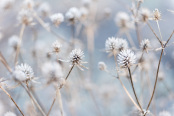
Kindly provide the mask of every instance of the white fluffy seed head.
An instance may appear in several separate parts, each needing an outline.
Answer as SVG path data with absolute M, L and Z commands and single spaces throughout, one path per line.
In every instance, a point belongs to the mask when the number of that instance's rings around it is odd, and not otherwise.
M 128 44 L 127 41 L 121 38 L 117 38 L 111 37 L 110 39 L 110 37 L 106 40 L 105 44 L 105 48 L 106 52 L 118 53 L 123 50 L 128 48 Z
M 149 51 L 151 44 L 150 46 L 150 42 L 149 39 L 146 39 L 142 40 L 142 41 L 140 45 L 140 48 L 144 51 L 148 52 L 148 49 Z
M 0 7 L 5 10 L 10 9 L 13 5 L 15 1 L 16 0 L 1 0 L 1 2 Z
M 103 62 L 98 62 L 98 68 L 102 71 L 107 71 L 107 67 L 105 63 Z
M 72 51 L 69 56 L 69 59 L 72 64 L 74 65 L 78 64 L 76 65 L 81 65 L 83 57 L 84 57 L 84 54 L 82 50 L 80 49 L 76 49 L 72 50 Z
M 81 15 L 79 9 L 75 8 L 77 7 L 73 7 L 71 8 L 67 11 L 65 15 L 69 22 L 71 23 L 75 23 L 75 21 L 79 20 L 79 19 Z
M 22 9 L 19 13 L 17 18 L 19 22 L 26 25 L 30 25 L 32 23 L 33 19 L 31 11 L 26 9 Z
M 130 19 L 129 15 L 127 13 L 123 12 L 119 12 L 119 14 L 118 12 L 115 18 L 115 21 L 116 25 L 122 29 L 126 29 L 130 27 L 129 23 Z
M 118 55 L 118 64 L 119 64 L 121 68 L 126 68 L 132 66 L 136 61 L 136 56 L 135 56 L 134 52 L 129 49 L 125 50 L 122 50 Z
M 173 116 L 167 111 L 163 111 L 159 113 L 159 116 Z
M 86 18 L 89 12 L 87 8 L 83 7 L 82 6 L 79 10 L 81 18 L 84 19 Z
M 142 8 L 140 11 L 140 21 L 145 22 L 147 22 L 149 19 L 151 15 L 151 14 L 150 10 L 146 8 Z
M 62 46 L 60 43 L 60 41 L 59 43 L 57 39 L 56 41 L 52 43 L 52 52 L 57 53 L 59 53 Z
M 29 9 L 33 9 L 34 5 L 35 5 L 33 0 L 24 0 L 22 6 L 24 7 L 22 8 Z
M 50 5 L 47 3 L 45 2 L 43 3 L 39 6 L 38 11 L 41 15 L 41 16 L 45 17 L 49 15 L 50 11 Z
M 6 112 L 4 116 L 16 116 L 16 114 L 12 112 L 7 112 L 7 114 Z
M 57 13 L 55 14 L 54 14 L 50 16 L 50 20 L 52 21 L 55 26 L 60 26 L 58 25 L 64 21 L 64 17 L 62 13 Z
M 8 43 L 10 47 L 11 47 L 15 50 L 16 50 L 20 40 L 18 36 L 14 35 L 12 36 L 8 39 Z
M 60 64 L 56 62 L 47 62 L 43 64 L 42 68 L 42 72 L 45 77 L 49 79 L 54 79 L 52 78 L 56 79 L 61 78 L 63 77 L 63 73 L 62 68 Z
M 27 64 L 20 64 L 22 65 L 17 65 L 15 68 L 14 74 L 15 78 L 21 81 L 25 81 L 30 80 L 34 77 L 34 73 L 32 68 Z
M 153 12 L 153 19 L 156 20 L 156 21 L 161 20 L 161 14 L 158 9 L 155 9 Z

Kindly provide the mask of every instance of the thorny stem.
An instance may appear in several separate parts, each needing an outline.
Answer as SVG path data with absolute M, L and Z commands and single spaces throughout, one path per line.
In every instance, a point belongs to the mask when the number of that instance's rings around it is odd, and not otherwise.
M 75 64 L 73 64 L 71 68 L 66 77 L 65 80 L 67 80 L 73 68 L 74 68 Z
M 22 43 L 23 33 L 24 33 L 25 25 L 23 24 L 20 31 L 19 39 L 20 39 L 16 50 L 15 63 L 15 67 L 17 65 L 18 57 L 20 52 L 20 48 Z
M 137 108 L 138 110 L 143 111 L 141 109 L 136 103 L 133 99 L 128 91 L 121 80 L 119 76 L 118 69 L 117 71 L 118 66 L 116 58 L 116 54 L 114 54 L 114 58 L 116 66 L 117 76 L 117 77 L 119 80 L 124 90 L 130 99 Z
M 135 97 L 137 102 L 142 112 L 143 112 L 143 110 L 141 106 L 137 96 L 135 90 L 132 78 L 132 75 L 129 67 L 128 66 L 128 70 L 130 77 L 131 84 Z
M 152 94 L 150 100 L 146 109 L 146 112 L 148 110 L 152 101 L 156 88 L 156 86 L 158 78 L 159 70 L 162 57 L 164 50 L 163 48 L 161 51 L 161 53 L 158 65 L 156 76 L 155 82 Z M 146 115 L 146 114 L 145 113 L 145 115 Z
M 12 101 L 15 105 L 22 115 L 23 116 L 25 115 L 23 113 L 17 104 L 8 92 L 1 86 L 0 87 L 6 94 L 7 96 L 8 94 L 8 96 Z
M 57 87 L 56 94 L 53 101 L 48 113 L 47 116 L 49 116 L 50 113 L 55 103 L 57 96 L 59 96 L 59 105 L 61 112 L 61 116 L 63 116 L 63 109 L 62 105 L 63 107 L 62 103 L 60 89 L 58 88 Z
M 46 115 L 36 100 L 33 96 L 29 91 L 28 87 L 28 85 L 26 89 L 25 87 L 19 80 L 19 82 L 21 85 L 25 90 L 31 99 L 39 110 L 42 114 L 43 116 L 47 116 Z

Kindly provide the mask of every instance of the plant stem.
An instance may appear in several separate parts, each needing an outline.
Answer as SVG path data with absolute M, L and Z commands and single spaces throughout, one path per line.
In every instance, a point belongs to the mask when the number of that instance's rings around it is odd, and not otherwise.
M 152 94 L 150 100 L 146 109 L 146 112 L 148 110 L 152 101 L 156 88 L 158 78 L 159 70 L 161 62 L 162 57 L 164 50 L 163 48 L 161 51 L 160 60 L 159 58 L 158 68 L 157 69 L 155 82 Z
M 27 84 L 27 90 L 24 85 L 20 82 L 21 85 L 25 90 L 31 99 L 39 110 L 42 114 L 43 116 L 47 116 L 46 115 L 36 100 L 30 92 Z
M 135 90 L 132 78 L 132 75 L 129 67 L 128 66 L 128 70 L 130 77 L 131 84 L 135 97 L 137 102 L 142 112 L 143 112 L 143 110 L 141 106 L 137 96 Z
M 20 112 L 22 116 L 24 116 L 23 112 L 21 110 L 17 104 L 8 92 L 1 86 L 0 87 L 4 92 L 5 92 L 15 105 Z
M 73 64 L 71 68 L 66 77 L 65 80 L 67 80 L 73 68 L 74 68 L 75 64 Z
M 53 101 L 48 113 L 47 116 L 49 116 L 50 113 L 55 103 L 57 96 L 59 96 L 59 105 L 61 112 L 61 116 L 63 116 L 63 108 L 61 96 L 60 89 L 58 88 L 57 87 L 56 94 Z
M 124 90 L 130 99 L 137 108 L 138 110 L 143 111 L 141 109 L 136 103 L 133 99 L 128 91 L 121 80 L 119 76 L 118 69 L 117 71 L 118 66 L 116 58 L 116 54 L 114 54 L 114 58 L 116 66 L 117 76 L 117 77 L 119 80 Z
M 15 67 L 17 65 L 18 57 L 19 55 L 22 42 L 23 35 L 25 27 L 25 25 L 23 24 L 20 31 L 19 39 L 20 39 L 16 50 L 15 63 Z

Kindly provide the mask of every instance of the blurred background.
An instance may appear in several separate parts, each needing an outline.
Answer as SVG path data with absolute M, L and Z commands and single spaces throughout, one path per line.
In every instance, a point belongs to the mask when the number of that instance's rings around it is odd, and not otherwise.
M 129 9 L 132 7 L 132 0 L 53 0 L 35 0 L 34 10 L 47 26 L 51 28 L 52 32 L 48 32 L 40 23 L 36 18 L 33 18 L 34 25 L 27 25 L 24 31 L 22 43 L 20 51 L 18 63 L 26 63 L 31 66 L 36 77 L 38 77 L 37 83 L 30 83 L 30 86 L 34 88 L 35 92 L 35 95 L 42 105 L 45 112 L 48 112 L 55 95 L 55 88 L 54 84 L 46 84 L 47 78 L 44 74 L 43 70 L 45 62 L 59 62 L 57 59 L 67 60 L 70 51 L 68 47 L 73 35 L 72 24 L 66 19 L 57 27 L 50 21 L 50 16 L 55 13 L 62 13 L 64 16 L 71 7 L 86 8 L 89 14 L 85 15 L 85 19 L 75 22 L 75 35 L 74 40 L 75 48 L 81 48 L 84 52 L 85 58 L 83 59 L 89 63 L 84 65 L 90 69 L 82 71 L 79 68 L 75 67 L 69 77 L 65 87 L 61 89 L 61 91 L 63 106 L 65 116 L 133 116 L 138 115 L 136 109 L 126 94 L 119 81 L 104 71 L 99 70 L 98 66 L 98 62 L 103 61 L 107 65 L 107 69 L 114 75 L 115 71 L 114 57 L 108 57 L 108 55 L 105 51 L 105 42 L 108 37 L 120 37 L 128 40 L 127 36 L 124 34 L 118 34 L 120 30 L 115 21 L 115 15 L 121 11 L 125 12 L 130 16 L 130 20 L 133 20 L 132 15 Z M 156 116 L 158 116 L 161 111 L 167 111 L 174 115 L 174 87 L 173 83 L 174 57 L 173 47 L 174 39 L 172 38 L 168 47 L 164 50 L 165 52 L 163 56 L 159 75 L 162 79 L 158 83 L 154 99 L 149 110 Z M 22 7 L 23 0 L 15 0 L 8 9 L 3 7 L 4 0 L 0 0 L 0 51 L 6 59 L 10 66 L 14 69 L 14 63 L 15 51 L 11 46 L 9 41 L 12 36 L 15 35 L 19 36 L 22 23 L 21 25 L 17 17 Z M 153 87 L 155 78 L 157 63 L 159 59 L 160 51 L 154 51 L 152 50 L 145 54 L 145 59 L 151 58 L 155 59 L 149 62 L 149 67 L 154 68 L 150 70 L 148 74 L 143 73 L 144 84 L 142 85 L 140 76 L 141 74 L 139 70 L 133 75 L 134 79 L 135 88 L 144 109 L 146 109 L 151 94 L 150 91 Z M 173 30 L 174 24 L 173 22 L 174 14 L 168 10 L 174 10 L 174 0 L 145 0 L 141 5 L 141 8 L 148 8 L 152 13 L 157 7 L 161 13 L 161 19 L 159 23 L 164 42 L 169 38 Z M 27 116 L 34 116 L 37 114 L 27 113 L 33 110 L 31 101 L 24 89 L 19 86 L 12 89 L 7 89 Z M 2 91 L 0 91 L 0 115 L 3 116 L 5 112 L 12 111 L 18 115 L 21 115 L 19 113 L 12 103 Z M 153 48 L 159 48 L 160 46 L 149 27 L 144 23 L 139 24 L 141 39 L 149 39 Z M 11 81 L 5 82 L 8 86 L 12 87 L 17 84 L 12 81 L 10 75 L 2 63 L 0 63 L 0 76 Z M 56 40 L 61 41 L 63 51 L 60 55 L 48 54 L 51 50 L 51 45 Z M 130 83 L 126 77 L 122 75 L 121 79 L 132 96 L 134 98 Z M 51 113 L 50 116 L 59 116 L 60 114 L 58 101 L 56 101 Z M 139 49 L 135 28 L 128 31 L 138 49 Z M 62 69 L 63 77 L 65 77 L 70 68 L 68 63 L 64 63 L 60 62 Z M 155 21 L 151 20 L 149 22 L 157 34 L 160 35 Z M 146 84 L 147 75 L 149 76 L 151 81 L 150 90 L 147 82 Z M 140 50 L 134 50 L 137 55 Z

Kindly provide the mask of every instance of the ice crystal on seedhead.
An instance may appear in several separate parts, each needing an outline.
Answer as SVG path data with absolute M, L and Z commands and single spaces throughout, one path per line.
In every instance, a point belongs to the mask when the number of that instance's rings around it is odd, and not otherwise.
M 136 61 L 136 57 L 134 53 L 135 52 L 133 52 L 129 49 L 125 50 L 122 50 L 118 55 L 118 65 L 119 63 L 120 67 L 125 68 L 132 66 Z
M 56 40 L 56 41 L 52 43 L 52 52 L 57 53 L 61 52 L 60 51 L 60 48 L 63 46 Z
M 82 50 L 80 49 L 74 49 L 74 51 L 73 49 L 69 55 L 69 59 L 67 61 L 63 60 L 60 59 L 60 61 L 70 62 L 73 67 L 74 65 L 78 67 L 79 69 L 84 70 L 81 68 L 88 68 L 82 65 L 85 63 L 86 63 L 88 62 L 83 62 L 82 60 L 84 56 L 84 54 Z
M 140 11 L 140 21 L 145 22 L 147 22 L 149 19 L 151 15 L 151 14 L 150 10 L 146 8 L 142 8 Z
M 167 111 L 163 111 L 159 113 L 159 116 L 173 116 Z
M 144 39 L 144 41 L 143 39 L 140 45 L 141 49 L 147 52 L 148 52 L 148 50 L 150 47 L 150 41 L 148 39 Z
M 6 112 L 4 116 L 15 116 L 17 115 L 12 112 L 7 112 L 7 114 Z
M 32 68 L 27 64 L 20 64 L 22 65 L 17 65 L 15 68 L 14 74 L 15 78 L 21 81 L 25 81 L 32 80 L 34 77 L 34 73 Z
M 114 53 L 112 54 L 118 53 L 123 50 L 128 48 L 128 44 L 127 41 L 121 38 L 117 38 L 111 37 L 110 39 L 110 37 L 106 40 L 105 44 L 105 48 L 106 52 Z
M 57 26 L 64 21 L 64 17 L 62 13 L 58 13 L 54 14 L 50 16 L 50 20 L 52 21 L 55 26 Z
M 73 23 L 80 18 L 81 15 L 79 9 L 75 8 L 77 7 L 73 7 L 69 9 L 66 13 L 66 15 L 65 15 L 68 20 L 72 23 Z
M 33 19 L 32 14 L 30 10 L 22 9 L 19 13 L 17 18 L 19 22 L 26 25 L 30 25 L 32 23 Z
M 158 9 L 155 9 L 153 12 L 153 17 L 155 21 L 156 19 L 156 21 L 161 19 L 161 14 Z

